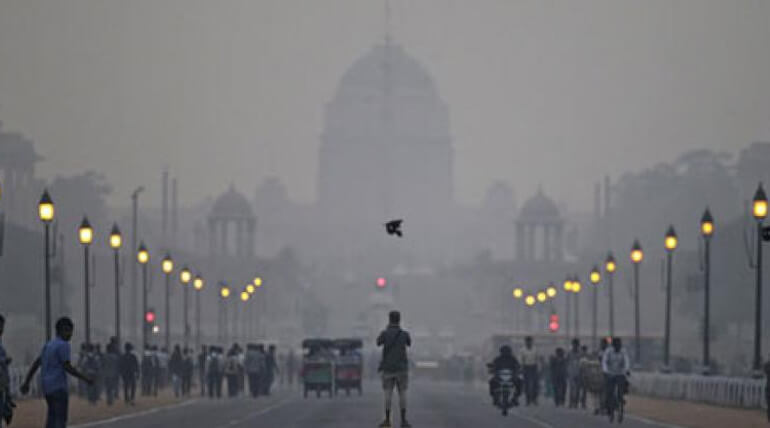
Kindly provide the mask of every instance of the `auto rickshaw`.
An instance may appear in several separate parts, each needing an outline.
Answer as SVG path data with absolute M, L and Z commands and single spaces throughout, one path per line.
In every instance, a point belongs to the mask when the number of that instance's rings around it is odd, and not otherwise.
M 306 351 L 303 357 L 303 362 L 301 375 L 304 386 L 304 398 L 308 397 L 309 392 L 316 391 L 316 396 L 320 398 L 322 391 L 328 391 L 330 398 L 333 397 L 334 371 L 334 364 L 333 341 L 329 339 L 314 338 L 304 340 L 302 344 L 303 349 Z
M 362 385 L 363 359 L 360 351 L 364 345 L 361 339 L 339 339 L 334 341 L 334 346 L 338 353 L 337 360 L 335 366 L 335 386 L 334 388 L 336 396 L 342 389 L 349 396 L 351 390 L 357 390 L 359 395 L 362 395 Z

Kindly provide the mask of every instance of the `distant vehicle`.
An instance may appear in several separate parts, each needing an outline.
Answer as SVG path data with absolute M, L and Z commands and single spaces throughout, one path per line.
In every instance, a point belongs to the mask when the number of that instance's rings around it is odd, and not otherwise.
M 364 345 L 361 339 L 339 339 L 334 341 L 334 346 L 339 354 L 336 361 L 335 368 L 334 390 L 336 396 L 342 389 L 349 396 L 351 390 L 357 390 L 359 395 L 362 395 L 363 359 L 360 351 Z
M 331 339 L 314 338 L 303 340 L 302 347 L 306 352 L 303 357 L 303 362 L 301 376 L 304 387 L 304 397 L 307 398 L 310 392 L 315 391 L 316 396 L 320 398 L 322 392 L 328 391 L 329 397 L 333 397 L 334 373 L 334 363 L 335 357 L 333 349 L 334 343 Z

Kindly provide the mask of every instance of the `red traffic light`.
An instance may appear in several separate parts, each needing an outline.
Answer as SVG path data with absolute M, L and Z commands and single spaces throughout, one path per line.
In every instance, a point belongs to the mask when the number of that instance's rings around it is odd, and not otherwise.
M 145 321 L 148 323 L 152 323 L 155 321 L 156 317 L 154 312 L 152 311 L 148 311 L 145 315 Z
M 552 332 L 557 332 L 559 329 L 559 316 L 556 314 L 551 314 L 550 316 L 549 329 Z
M 387 280 L 383 277 L 378 277 L 376 281 L 376 286 L 379 288 L 385 288 L 387 285 Z

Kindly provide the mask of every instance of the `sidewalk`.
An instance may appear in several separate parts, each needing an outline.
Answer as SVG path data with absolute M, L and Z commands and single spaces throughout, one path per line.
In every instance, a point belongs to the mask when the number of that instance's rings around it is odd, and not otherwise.
M 160 392 L 159 397 L 142 397 L 137 395 L 135 406 L 127 405 L 121 400 L 108 407 L 103 399 L 95 405 L 91 405 L 88 401 L 73 395 L 70 396 L 69 417 L 68 426 L 101 420 L 180 403 L 185 399 L 175 399 L 171 390 Z M 11 428 L 38 428 L 45 425 L 46 404 L 44 399 L 30 399 L 18 401 Z M 189 399 L 194 399 L 199 396 L 194 392 Z
M 627 413 L 658 422 L 666 423 L 682 427 L 693 428 L 768 428 L 766 413 L 762 410 L 750 410 L 730 408 L 680 401 L 655 399 L 637 396 L 628 397 Z

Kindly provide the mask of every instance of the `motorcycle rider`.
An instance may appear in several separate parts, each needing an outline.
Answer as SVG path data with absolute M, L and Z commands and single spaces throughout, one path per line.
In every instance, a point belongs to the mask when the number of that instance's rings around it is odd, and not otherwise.
M 510 346 L 504 345 L 499 350 L 500 354 L 494 359 L 492 363 L 488 364 L 492 377 L 489 381 L 489 391 L 495 406 L 500 406 L 498 396 L 494 393 L 498 388 L 500 383 L 497 374 L 499 370 L 511 370 L 513 374 L 513 381 L 515 389 L 512 400 L 514 406 L 518 406 L 518 398 L 521 393 L 521 381 L 519 377 L 520 367 L 519 361 L 515 357 Z

